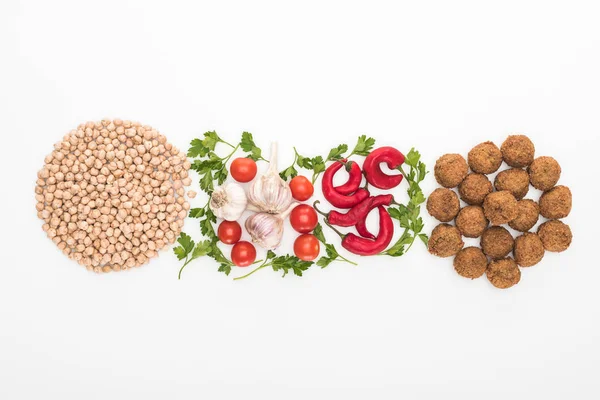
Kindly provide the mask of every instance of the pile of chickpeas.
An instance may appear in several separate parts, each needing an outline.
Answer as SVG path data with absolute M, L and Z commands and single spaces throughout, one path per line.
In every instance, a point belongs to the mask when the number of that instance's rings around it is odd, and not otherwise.
M 519 267 L 530 267 L 539 263 L 547 252 L 562 252 L 570 246 L 572 239 L 571 228 L 561 220 L 570 214 L 572 203 L 572 194 L 567 186 L 557 185 L 562 171 L 560 166 L 554 158 L 545 156 L 535 158 L 535 145 L 526 135 L 512 135 L 507 138 L 499 148 L 491 142 L 480 143 L 469 151 L 467 161 L 459 154 L 445 154 L 437 160 L 434 171 L 436 180 L 442 187 L 435 190 L 427 199 L 427 209 L 430 215 L 442 222 L 432 232 L 429 242 L 429 250 L 431 254 L 441 257 L 455 256 L 453 264 L 457 273 L 465 278 L 475 279 L 485 274 L 490 282 L 498 288 L 508 288 L 518 283 L 522 277 Z M 464 247 L 463 237 L 480 239 L 480 246 Z M 537 201 L 527 198 L 531 186 L 543 192 Z M 504 162 L 510 167 L 499 172 L 492 181 L 486 176 L 499 170 Z M 540 216 L 546 219 L 535 232 L 530 231 L 538 224 Z M 515 238 L 503 224 L 522 234 Z M 458 194 L 452 188 L 458 188 Z
M 100 272 L 118 271 L 141 266 L 157 255 L 159 250 L 165 246 L 174 243 L 180 232 L 190 207 L 185 198 L 185 186 L 192 184 L 188 174 L 190 164 L 185 155 L 169 143 L 164 136 L 150 126 L 144 126 L 139 123 L 116 119 L 83 123 L 63 137 L 62 141 L 55 144 L 54 149 L 44 160 L 44 165 L 39 172 L 35 190 L 38 216 L 44 221 L 43 228 L 47 235 L 63 253 L 91 271 Z

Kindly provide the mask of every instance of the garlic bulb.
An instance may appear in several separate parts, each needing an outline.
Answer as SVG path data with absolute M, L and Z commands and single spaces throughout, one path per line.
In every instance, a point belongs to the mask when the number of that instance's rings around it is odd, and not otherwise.
M 209 207 L 217 217 L 230 221 L 235 221 L 239 219 L 247 207 L 247 198 L 243 188 L 239 184 L 231 182 L 216 188 L 213 192 L 209 203 Z
M 254 180 L 248 191 L 248 200 L 253 207 L 263 212 L 274 214 L 279 214 L 286 210 L 292 202 L 292 195 L 288 183 L 280 178 L 277 168 L 277 144 L 275 141 L 271 146 L 270 166 L 267 172 L 259 178 Z
M 251 237 L 253 242 L 266 249 L 272 250 L 279 246 L 283 233 L 283 223 L 289 214 L 298 203 L 294 202 L 283 212 L 279 214 L 272 214 L 264 212 L 257 213 L 246 219 L 245 226 L 247 231 Z

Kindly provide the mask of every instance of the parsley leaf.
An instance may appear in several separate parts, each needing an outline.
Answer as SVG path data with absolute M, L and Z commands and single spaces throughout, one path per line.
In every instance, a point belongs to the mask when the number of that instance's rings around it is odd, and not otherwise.
M 256 161 L 262 160 L 267 161 L 267 160 L 263 158 L 262 154 L 262 150 L 255 144 L 252 133 L 247 132 L 243 132 L 241 141 L 240 146 L 244 152 L 251 153 L 247 157 Z
M 358 137 L 357 143 L 352 151 L 348 157 L 348 158 L 353 155 L 367 156 L 373 148 L 375 144 L 375 139 L 364 135 Z
M 173 250 L 179 261 L 185 258 L 194 250 L 195 243 L 190 236 L 183 232 L 182 232 L 177 240 L 180 245 L 174 248 Z
M 285 255 L 272 259 L 271 264 L 273 270 L 277 272 L 278 271 L 283 271 L 283 277 L 288 274 L 291 269 L 296 276 L 302 276 L 304 271 L 308 270 L 308 269 L 314 262 L 300 260 L 297 256 Z
M 318 260 L 316 264 L 322 268 L 324 268 L 334 261 L 338 260 L 347 262 L 354 265 L 358 265 L 351 261 L 340 255 L 336 249 L 333 244 L 327 243 L 323 232 L 322 226 L 319 222 L 313 231 L 313 234 L 320 242 L 324 244 L 327 256 L 323 256 Z
M 348 148 L 349 147 L 345 144 L 341 144 L 341 145 L 331 149 L 327 157 L 328 162 L 329 161 L 334 161 L 339 160 L 343 158 L 343 154 L 347 152 Z
M 427 247 L 428 243 L 428 236 L 422 233 L 424 226 L 423 220 L 420 216 L 421 205 L 425 202 L 426 199 L 419 184 L 423 181 L 427 173 L 425 164 L 420 161 L 420 153 L 413 148 L 409 152 L 405 158 L 405 162 L 410 168 L 407 174 L 401 165 L 397 168 L 404 176 L 409 185 L 407 191 L 409 198 L 409 202 L 405 205 L 400 205 L 397 207 L 390 207 L 388 210 L 391 217 L 399 221 L 400 227 L 404 229 L 403 233 L 396 243 L 391 247 L 381 254 L 397 257 L 406 253 L 412 246 L 417 236 Z

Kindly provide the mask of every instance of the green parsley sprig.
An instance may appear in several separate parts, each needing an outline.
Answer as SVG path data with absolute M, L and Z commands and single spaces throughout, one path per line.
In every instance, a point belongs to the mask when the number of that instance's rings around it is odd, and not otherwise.
M 239 280 L 244 279 L 262 269 L 270 266 L 275 271 L 283 271 L 282 277 L 284 277 L 291 271 L 298 276 L 303 276 L 303 272 L 309 269 L 314 263 L 311 261 L 304 261 L 295 256 L 287 255 L 277 256 L 273 251 L 269 250 L 265 259 L 259 267 L 242 276 L 234 278 L 234 280 Z
M 348 144 L 341 144 L 331 149 L 325 159 L 321 156 L 312 157 L 306 157 L 298 153 L 297 149 L 294 146 L 294 160 L 291 165 L 280 173 L 280 177 L 285 180 L 289 178 L 293 178 L 298 175 L 297 166 L 301 168 L 314 171 L 311 180 L 314 185 L 320 174 L 325 171 L 327 162 L 336 161 L 356 155 L 365 156 L 369 154 L 375 144 L 375 139 L 362 134 L 358 139 L 356 144 L 352 151 L 346 156 L 343 155 L 348 152 Z
M 214 130 L 204 133 L 203 138 L 192 139 L 187 155 L 191 158 L 196 158 L 191 165 L 191 169 L 197 171 L 200 176 L 200 188 L 210 196 L 204 207 L 190 209 L 189 216 L 199 220 L 202 235 L 209 239 L 196 243 L 192 240 L 190 236 L 183 232 L 178 239 L 179 245 L 173 249 L 179 260 L 183 259 L 184 263 L 179 272 L 179 279 L 184 268 L 192 261 L 203 256 L 211 257 L 219 264 L 218 271 L 229 275 L 234 264 L 223 253 L 217 245 L 219 241 L 213 225 L 217 220 L 209 205 L 211 195 L 216 181 L 219 186 L 228 178 L 227 163 L 240 148 L 247 153 L 247 157 L 257 161 L 267 161 L 262 155 L 262 150 L 255 144 L 252 134 L 248 132 L 243 132 L 240 141 L 235 145 L 223 140 Z M 221 157 L 214 151 L 220 142 L 231 149 L 225 156 Z
M 323 233 L 322 226 L 318 223 L 313 232 L 313 233 L 318 240 L 325 245 L 326 252 L 327 256 L 323 256 L 318 260 L 316 264 L 322 268 L 326 267 L 330 264 L 335 261 L 347 262 L 353 265 L 357 265 L 358 264 L 350 260 L 339 254 L 339 253 L 333 244 L 327 243 Z
M 209 195 L 214 191 L 214 180 L 220 186 L 228 177 L 227 163 L 236 152 L 241 147 L 243 151 L 249 153 L 247 157 L 256 161 L 261 160 L 268 161 L 262 155 L 262 150 L 256 146 L 251 133 L 243 131 L 240 142 L 234 145 L 224 140 L 214 131 L 204 133 L 204 139 L 193 139 L 190 144 L 190 148 L 187 155 L 191 158 L 200 157 L 192 162 L 191 169 L 197 172 L 200 176 L 200 188 Z M 222 143 L 230 147 L 231 151 L 223 157 L 217 155 L 215 151 L 217 143 Z
M 409 201 L 406 205 L 401 204 L 397 207 L 390 207 L 388 210 L 391 217 L 398 220 L 401 227 L 404 228 L 404 232 L 394 245 L 381 254 L 396 257 L 401 256 L 407 252 L 411 248 L 417 237 L 427 246 L 428 242 L 428 236 L 422 232 L 424 227 L 422 217 L 420 217 L 420 207 L 426 200 L 422 190 L 419 185 L 425 178 L 427 174 L 426 165 L 420 161 L 421 156 L 419 152 L 412 148 L 405 158 L 405 164 L 410 167 L 409 172 L 405 172 L 401 164 L 398 169 L 403 175 L 409 186 L 407 190 Z

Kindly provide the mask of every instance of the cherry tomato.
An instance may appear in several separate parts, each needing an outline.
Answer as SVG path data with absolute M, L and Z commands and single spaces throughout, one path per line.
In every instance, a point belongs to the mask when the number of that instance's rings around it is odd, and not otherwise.
M 245 267 L 251 265 L 255 261 L 256 257 L 256 250 L 253 244 L 249 242 L 245 241 L 239 241 L 233 246 L 231 254 L 231 259 L 234 264 L 239 267 Z
M 320 244 L 318 239 L 314 235 L 310 234 L 302 234 L 295 240 L 294 245 L 294 252 L 297 257 L 302 260 L 307 261 L 311 261 L 317 258 L 319 254 L 320 250 Z
M 312 184 L 309 179 L 304 176 L 298 175 L 291 180 L 289 185 L 292 192 L 293 198 L 300 201 L 304 201 L 309 199 L 314 193 L 314 188 Z
M 305 204 L 300 204 L 293 209 L 290 215 L 290 221 L 292 226 L 297 232 L 302 233 L 308 233 L 312 231 L 316 226 L 318 222 L 318 217 L 316 212 L 314 208 L 309 205 Z
M 251 181 L 256 176 L 257 172 L 257 166 L 255 161 L 249 158 L 236 158 L 232 163 L 230 167 L 230 172 L 233 178 L 237 181 L 242 183 Z
M 223 243 L 228 244 L 233 244 L 237 243 L 240 239 L 242 234 L 242 230 L 240 224 L 235 221 L 223 221 L 219 226 L 217 231 L 218 237 Z

